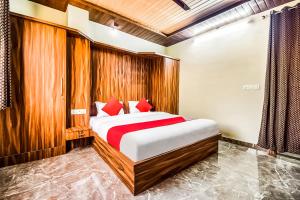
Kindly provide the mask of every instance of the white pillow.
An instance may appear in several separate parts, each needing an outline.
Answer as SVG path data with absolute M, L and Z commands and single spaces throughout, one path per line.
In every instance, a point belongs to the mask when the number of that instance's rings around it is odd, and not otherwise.
M 108 114 L 101 109 L 105 106 L 106 103 L 101 102 L 97 101 L 94 103 L 96 104 L 97 112 L 97 117 L 106 117 L 110 115 Z
M 129 105 L 129 113 L 139 113 L 140 112 L 136 107 L 136 105 L 140 102 L 138 101 L 128 101 Z
M 97 117 L 106 117 L 110 116 L 110 115 L 102 110 L 102 108 L 107 104 L 102 102 L 96 101 L 95 104 L 96 104 L 97 112 Z M 124 109 L 122 108 L 119 113 L 118 115 L 123 115 L 124 113 Z M 120 101 L 121 104 L 124 104 L 122 103 L 124 102 Z
M 140 113 L 140 109 L 139 111 L 136 107 L 139 102 L 140 101 L 128 101 L 129 105 L 129 113 Z M 148 103 L 148 100 L 147 101 Z
M 124 111 L 124 106 L 123 101 L 118 101 L 123 105 L 123 109 L 122 107 L 120 111 L 118 114 L 119 115 L 124 115 L 125 114 Z

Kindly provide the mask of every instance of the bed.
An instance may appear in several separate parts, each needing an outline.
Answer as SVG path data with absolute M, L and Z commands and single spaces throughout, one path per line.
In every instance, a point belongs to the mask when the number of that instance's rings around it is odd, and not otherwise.
M 134 195 L 136 195 L 143 191 L 160 182 L 166 178 L 175 174 L 185 168 L 203 159 L 212 154 L 217 152 L 218 148 L 218 141 L 220 137 L 218 127 L 214 121 L 205 119 L 188 120 L 183 122 L 165 126 L 161 126 L 129 132 L 121 137 L 117 148 L 110 144 L 109 138 L 110 130 L 114 127 L 154 121 L 168 121 L 179 117 L 179 116 L 163 112 L 144 112 L 140 113 L 127 114 L 107 117 L 91 117 L 90 122 L 94 137 L 93 147 L 114 171 Z

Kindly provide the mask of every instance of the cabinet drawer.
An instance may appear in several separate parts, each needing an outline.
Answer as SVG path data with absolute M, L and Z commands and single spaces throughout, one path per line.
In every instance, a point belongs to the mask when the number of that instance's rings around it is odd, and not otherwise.
M 81 130 L 79 131 L 67 131 L 66 134 L 66 140 L 71 140 L 83 138 L 88 137 L 90 137 L 90 130 Z

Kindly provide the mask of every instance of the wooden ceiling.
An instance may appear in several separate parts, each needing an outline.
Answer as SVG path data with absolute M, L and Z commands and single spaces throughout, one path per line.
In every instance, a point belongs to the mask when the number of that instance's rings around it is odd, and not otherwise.
M 211 13 L 213 13 L 224 8 L 233 5 L 241 0 L 187 0 L 183 1 L 190 7 L 190 10 L 186 11 L 177 5 L 174 1 L 170 0 L 86 0 L 86 1 L 107 9 L 130 19 L 160 32 L 166 35 L 170 35 L 177 30 L 182 28 Z
M 172 0 L 49 0 L 30 0 L 50 7 L 65 11 L 68 3 L 89 11 L 89 18 L 93 21 L 104 25 L 111 26 L 116 22 L 119 30 L 152 42 L 165 46 L 169 46 L 197 35 L 233 22 L 251 15 L 256 14 L 283 4 L 293 0 L 182 0 L 190 9 L 186 11 L 180 7 Z

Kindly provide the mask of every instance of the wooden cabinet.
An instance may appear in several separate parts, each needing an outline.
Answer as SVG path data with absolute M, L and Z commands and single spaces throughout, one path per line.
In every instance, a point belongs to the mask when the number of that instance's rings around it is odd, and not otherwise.
M 66 101 L 65 97 L 66 85 L 66 30 L 31 20 L 16 17 L 12 17 L 12 60 L 13 98 L 12 107 L 0 112 L 0 166 L 4 166 L 29 161 L 45 158 L 65 153 L 65 125 Z
M 81 147 L 85 147 L 91 145 L 93 141 L 93 134 L 90 128 L 82 126 L 76 126 L 78 127 L 73 127 L 66 129 L 66 150 L 67 152 L 74 149 L 75 148 Z
M 77 35 L 73 35 L 69 33 L 67 37 L 67 127 L 84 126 L 89 126 L 90 112 L 90 103 L 91 80 L 90 59 L 90 41 L 84 38 Z M 76 115 L 71 115 L 71 109 L 86 109 L 86 114 Z
M 65 112 L 66 100 L 65 102 L 66 58 L 66 30 L 52 26 L 28 20 L 24 20 L 24 26 L 22 43 L 23 45 L 23 89 L 23 96 L 24 106 L 23 110 L 24 122 L 24 126 L 22 131 L 24 135 L 24 144 L 20 144 L 24 152 L 37 151 L 42 149 L 55 148 L 60 146 L 64 146 Z
M 179 100 L 179 61 L 177 60 L 165 57 L 159 57 L 154 59 L 153 66 L 151 67 L 150 78 L 150 98 L 155 109 L 157 111 L 170 112 L 168 113 L 178 114 Z

